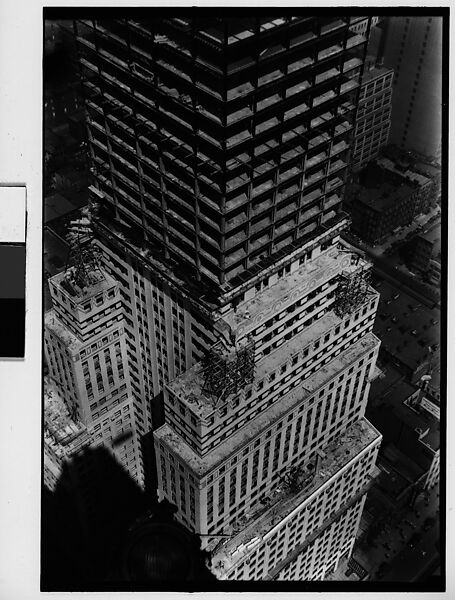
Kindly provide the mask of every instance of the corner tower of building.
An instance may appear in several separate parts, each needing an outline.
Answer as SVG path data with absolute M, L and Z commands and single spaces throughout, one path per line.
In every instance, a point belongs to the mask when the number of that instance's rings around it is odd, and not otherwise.
M 141 487 L 144 483 L 144 478 L 140 445 L 140 439 L 144 432 L 144 424 L 141 415 L 141 407 L 134 402 L 129 375 L 126 367 L 127 357 L 123 312 L 118 283 L 100 268 L 96 268 L 84 275 L 74 266 L 48 280 L 54 307 L 45 314 L 45 353 L 51 379 L 65 402 L 67 411 L 75 421 L 83 424 L 91 438 L 91 447 L 102 445 L 114 454 L 117 460 Z

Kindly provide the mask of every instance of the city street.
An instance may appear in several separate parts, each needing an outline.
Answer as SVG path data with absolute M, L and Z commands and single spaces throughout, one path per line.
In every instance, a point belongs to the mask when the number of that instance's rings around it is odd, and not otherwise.
M 422 302 L 430 306 L 439 302 L 439 293 L 437 289 L 421 282 L 415 274 L 410 272 L 404 265 L 400 265 L 396 257 L 386 255 L 385 250 L 395 243 L 405 240 L 406 236 L 420 230 L 425 230 L 430 227 L 430 223 L 432 223 L 439 218 L 440 211 L 440 207 L 436 205 L 428 214 L 420 215 L 408 226 L 395 234 L 391 235 L 384 244 L 373 247 L 366 244 L 356 236 L 351 233 L 343 235 L 347 241 L 365 252 L 372 260 L 374 264 L 375 270 L 380 277 L 394 281 L 406 292 L 414 296 Z
M 409 582 L 418 581 L 423 576 L 430 573 L 439 565 L 439 556 L 438 545 L 439 533 L 435 525 L 430 531 L 423 534 L 421 541 L 417 542 L 415 546 L 406 545 L 403 549 L 394 559 L 391 568 L 380 580 L 385 581 L 396 581 Z
M 398 288 L 411 295 L 421 302 L 431 307 L 439 303 L 439 294 L 429 286 L 419 281 L 415 276 L 411 276 L 394 266 L 390 264 L 390 259 L 377 254 L 368 246 L 359 240 L 351 238 L 347 233 L 344 237 L 347 241 L 366 253 L 372 261 L 374 266 L 374 271 L 382 278 L 391 281 L 396 284 Z

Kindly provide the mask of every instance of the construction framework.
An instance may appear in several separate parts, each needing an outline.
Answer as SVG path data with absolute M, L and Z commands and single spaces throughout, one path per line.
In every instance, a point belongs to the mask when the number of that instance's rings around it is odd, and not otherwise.
M 204 381 L 202 391 L 208 395 L 215 397 L 217 402 L 227 397 L 231 394 L 236 393 L 243 387 L 253 382 L 255 370 L 255 343 L 253 339 L 249 339 L 246 345 L 240 348 L 236 349 L 232 356 L 226 357 L 219 353 L 216 348 L 211 348 L 204 357 L 202 362 Z
M 292 16 L 275 18 L 257 17 L 237 19 L 209 18 L 191 19 L 179 18 L 157 19 L 144 22 L 129 18 L 101 21 L 81 19 L 74 22 L 84 94 L 86 98 L 89 146 L 93 155 L 92 171 L 104 204 L 114 208 L 115 220 L 135 227 L 168 258 L 184 261 L 186 273 L 217 291 L 223 287 L 236 288 L 279 257 L 285 248 L 298 247 L 316 227 L 322 235 L 325 225 L 342 216 L 341 199 L 353 127 L 362 61 L 357 55 L 365 40 L 350 28 L 360 17 L 325 18 Z M 302 57 L 298 47 L 311 39 Z M 99 133 L 108 130 L 108 142 Z M 119 148 L 118 139 L 127 142 Z
M 74 234 L 70 242 L 71 243 L 66 268 L 66 278 L 61 281 L 61 286 L 72 295 L 75 295 L 74 286 L 83 289 L 96 282 L 100 277 L 104 279 L 104 274 L 100 266 L 99 253 L 98 249 L 93 244 L 91 239 L 82 239 L 79 232 L 73 232 Z
M 340 280 L 335 294 L 334 311 L 337 316 L 342 317 L 351 313 L 364 302 L 369 292 L 371 275 L 371 265 L 362 265 L 352 272 L 343 271 L 340 276 Z

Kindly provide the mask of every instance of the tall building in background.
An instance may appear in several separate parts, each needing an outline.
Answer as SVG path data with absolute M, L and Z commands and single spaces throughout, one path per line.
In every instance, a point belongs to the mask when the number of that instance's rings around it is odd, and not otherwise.
M 440 157 L 442 124 L 442 18 L 417 16 L 413 17 L 397 17 L 389 17 L 384 25 L 383 65 L 394 70 L 394 79 L 391 135 L 389 141 L 407 150 L 411 150 L 427 156 Z
M 166 498 L 177 507 L 176 519 L 201 537 L 212 556 L 211 568 L 219 579 L 321 579 L 351 552 L 366 495 L 373 475 L 381 436 L 363 416 L 380 343 L 372 331 L 379 295 L 368 284 L 370 266 L 339 239 L 350 220 L 341 208 L 369 28 L 362 34 L 351 29 L 365 17 L 187 18 L 137 20 L 132 18 L 103 21 L 79 20 L 74 24 L 86 101 L 90 153 L 95 184 L 92 190 L 93 225 L 106 279 L 118 285 L 124 331 L 126 370 L 130 376 L 132 404 L 144 410 L 144 429 L 154 429 L 159 499 Z
M 367 58 L 362 78 L 357 116 L 356 120 L 352 161 L 352 167 L 357 170 L 362 168 L 377 157 L 381 148 L 387 145 L 391 122 L 393 70 L 377 64 L 375 58 Z

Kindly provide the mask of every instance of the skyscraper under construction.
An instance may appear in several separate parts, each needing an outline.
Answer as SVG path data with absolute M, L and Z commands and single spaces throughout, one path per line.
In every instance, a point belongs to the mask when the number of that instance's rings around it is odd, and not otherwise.
M 363 417 L 380 342 L 372 332 L 379 296 L 369 284 L 370 266 L 339 238 L 350 222 L 341 207 L 369 27 L 366 17 L 240 17 L 152 16 L 148 19 L 77 20 L 74 25 L 85 97 L 92 173 L 92 223 L 105 281 L 118 287 L 122 325 L 122 363 L 128 374 L 128 393 L 136 436 L 154 428 L 159 500 L 166 498 L 177 507 L 176 519 L 200 537 L 212 557 L 211 570 L 220 579 L 320 580 L 351 552 L 382 437 Z M 364 35 L 352 28 L 365 20 Z

